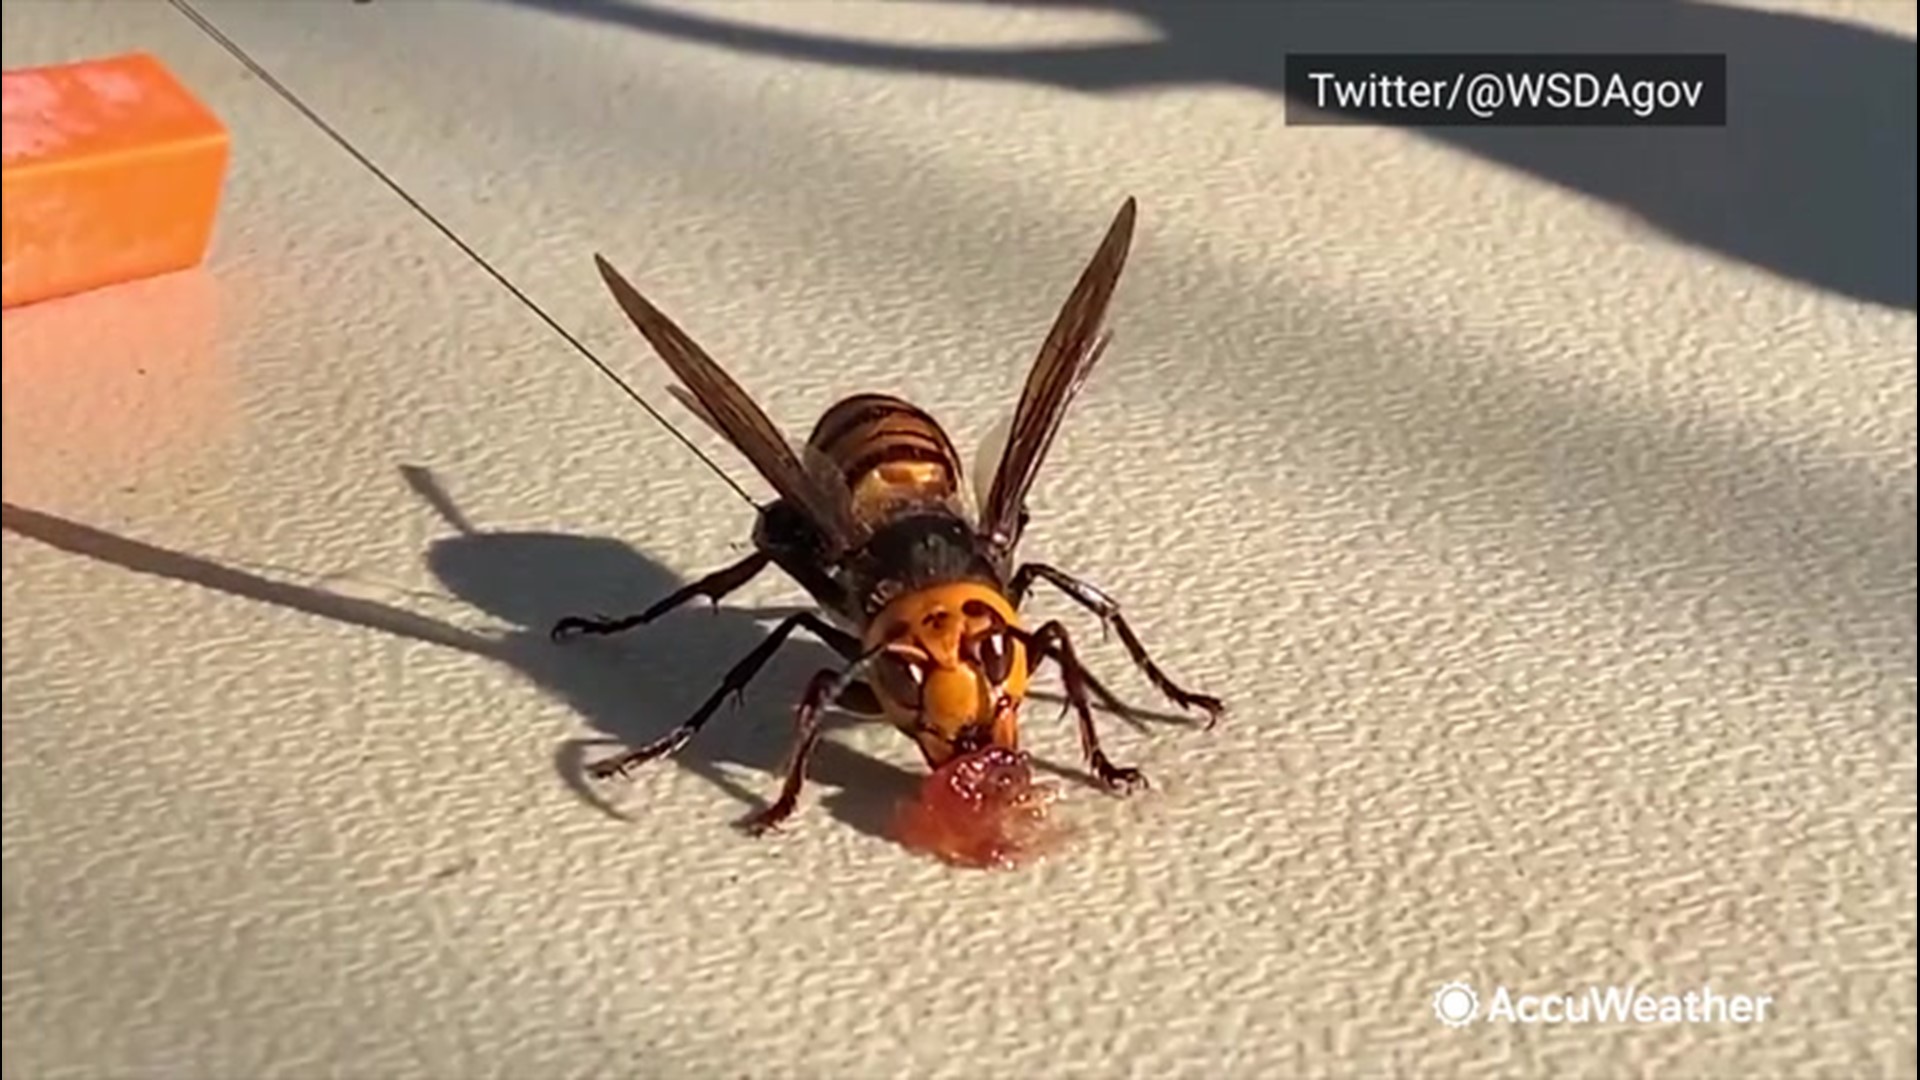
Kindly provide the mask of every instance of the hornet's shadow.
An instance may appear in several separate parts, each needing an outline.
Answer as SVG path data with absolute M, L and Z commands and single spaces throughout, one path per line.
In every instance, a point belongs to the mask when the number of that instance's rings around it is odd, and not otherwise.
M 406 481 L 453 527 L 453 534 L 431 544 L 425 559 L 436 578 L 459 599 L 507 624 L 506 629 L 475 631 L 385 603 L 291 583 L 132 539 L 11 503 L 0 504 L 0 528 L 56 548 L 129 569 L 481 656 L 509 666 L 577 710 L 601 736 L 564 741 L 555 751 L 555 768 L 576 796 L 611 816 L 628 821 L 605 797 L 623 784 L 645 786 L 649 768 L 607 785 L 590 782 L 583 769 L 589 756 L 652 740 L 692 713 L 730 666 L 751 650 L 784 610 L 693 606 L 617 638 L 553 643 L 547 630 L 559 615 L 637 609 L 684 584 L 676 574 L 623 543 L 605 538 L 531 532 L 491 532 L 472 528 L 426 469 L 406 468 Z M 797 633 L 756 678 L 738 707 L 726 707 L 672 759 L 731 795 L 752 813 L 777 792 L 792 734 L 792 706 L 810 673 L 841 662 L 827 647 Z M 825 738 L 810 761 L 807 804 L 868 835 L 891 841 L 890 815 L 918 781 L 918 774 Z M 1135 708 L 1135 719 L 1187 724 L 1186 718 Z M 1038 762 L 1055 774 L 1082 776 L 1055 763 Z M 742 770 L 763 774 L 760 782 L 742 782 Z
M 511 627 L 499 637 L 500 658 L 577 711 L 600 736 L 564 741 L 555 751 L 555 766 L 563 781 L 584 801 L 621 818 L 605 797 L 625 785 L 643 786 L 654 765 L 637 770 L 626 780 L 594 782 L 584 772 L 589 759 L 652 740 L 692 713 L 718 684 L 725 671 L 749 651 L 784 612 L 692 603 L 653 624 L 610 638 L 553 643 L 547 631 L 562 615 L 639 610 L 685 583 L 676 574 L 617 539 L 542 532 L 499 532 L 473 527 L 428 469 L 402 468 L 406 481 L 452 529 L 425 552 L 429 571 L 455 597 Z M 803 634 L 795 634 L 763 670 L 736 705 L 727 705 L 672 759 L 756 811 L 774 794 L 792 734 L 791 704 L 812 672 L 837 662 L 837 654 Z M 914 783 L 911 773 L 823 738 L 810 764 L 808 793 L 840 821 L 871 835 L 884 836 L 888 810 Z M 738 774 L 743 767 L 771 779 L 763 796 Z

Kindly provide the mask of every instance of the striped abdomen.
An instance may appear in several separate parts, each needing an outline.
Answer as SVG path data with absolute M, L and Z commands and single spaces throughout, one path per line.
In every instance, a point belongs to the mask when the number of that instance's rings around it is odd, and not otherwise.
M 871 524 L 879 524 L 914 506 L 930 506 L 954 510 L 959 506 L 963 469 L 949 437 L 929 414 L 908 402 L 889 395 L 870 393 L 848 397 L 831 406 L 821 417 L 808 441 L 810 447 L 832 463 L 852 491 L 856 516 Z

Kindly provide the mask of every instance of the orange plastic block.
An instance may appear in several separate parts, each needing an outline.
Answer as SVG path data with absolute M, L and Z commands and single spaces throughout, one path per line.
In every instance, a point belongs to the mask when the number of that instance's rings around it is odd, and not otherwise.
M 4 251 L 0 269 L 0 306 L 10 307 L 192 267 L 201 262 L 209 246 L 230 150 L 227 128 L 152 55 L 133 53 L 87 61 L 7 72 L 0 76 L 4 100 Z

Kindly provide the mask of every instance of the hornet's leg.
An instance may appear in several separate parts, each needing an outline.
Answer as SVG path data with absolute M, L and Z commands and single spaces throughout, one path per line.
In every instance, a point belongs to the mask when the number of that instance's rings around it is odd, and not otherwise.
M 1010 588 L 1011 599 L 1017 607 L 1036 578 L 1045 580 L 1100 618 L 1104 626 L 1111 626 L 1118 635 L 1133 661 L 1160 692 L 1183 708 L 1200 708 L 1208 714 L 1206 728 L 1211 729 L 1225 712 L 1225 706 L 1218 698 L 1184 689 L 1163 672 L 1153 660 L 1121 612 L 1118 603 L 1094 586 L 1045 564 L 1027 562 L 1015 572 Z
M 1078 730 L 1084 756 L 1102 784 L 1111 789 L 1129 793 L 1136 788 L 1148 786 L 1145 776 L 1137 769 L 1113 765 L 1103 751 L 1090 707 L 1088 675 L 1075 652 L 1065 627 L 1057 621 L 1049 621 L 1033 632 L 1020 634 L 1030 654 L 1029 668 L 1036 668 L 1040 659 L 1053 659 L 1061 670 L 1069 703 L 1077 714 Z
M 805 627 L 844 654 L 852 637 L 808 611 L 785 618 L 751 651 L 728 672 L 719 687 L 692 716 L 664 736 L 647 745 L 596 763 L 589 767 L 589 774 L 598 780 L 625 774 L 631 769 L 650 760 L 677 752 L 699 731 L 729 696 L 738 698 L 760 669 L 768 662 L 794 630 Z M 858 648 L 855 642 L 852 646 L 857 655 Z
M 1097 700 L 1106 711 L 1135 725 L 1140 727 L 1142 712 L 1124 701 L 1096 678 L 1090 670 L 1083 669 L 1081 675 L 1092 697 Z
M 716 604 L 727 595 L 739 589 L 771 564 L 770 556 L 756 552 L 735 564 L 708 575 L 674 592 L 640 613 L 615 618 L 571 616 L 558 621 L 551 630 L 551 637 L 557 641 L 588 634 L 595 635 L 616 634 L 646 624 L 698 597 L 705 596 Z
M 804 785 L 809 762 L 820 736 L 820 712 L 827 702 L 843 694 L 842 687 L 851 687 L 847 672 L 823 668 L 811 680 L 795 714 L 795 736 L 790 750 L 781 791 L 775 802 L 745 820 L 743 827 L 750 835 L 760 836 L 778 828 L 795 812 Z
M 1082 667 L 1081 676 L 1093 697 L 1098 700 L 1108 712 L 1128 722 L 1138 728 L 1142 727 L 1142 716 L 1141 712 L 1123 701 L 1093 675 L 1091 671 Z

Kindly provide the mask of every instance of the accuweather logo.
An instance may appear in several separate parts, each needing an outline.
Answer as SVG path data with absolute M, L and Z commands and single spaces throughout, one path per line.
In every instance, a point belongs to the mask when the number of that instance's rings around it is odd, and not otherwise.
M 1475 1019 L 1479 1011 L 1479 1001 L 1474 991 L 1464 983 L 1454 982 L 1445 985 L 1434 995 L 1432 1006 L 1436 1017 L 1444 1024 L 1457 1028 L 1466 1026 Z
M 1716 992 L 1710 985 L 1677 993 L 1654 993 L 1635 986 L 1591 986 L 1575 992 L 1537 994 L 1515 993 L 1501 984 L 1484 1000 L 1472 986 L 1458 981 L 1444 984 L 1431 997 L 1431 1010 L 1438 1021 L 1452 1028 L 1464 1028 L 1476 1022 L 1539 1025 L 1618 1023 L 1661 1025 L 1688 1024 L 1755 1024 L 1767 1021 L 1774 1006 L 1774 996 Z

